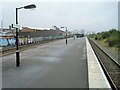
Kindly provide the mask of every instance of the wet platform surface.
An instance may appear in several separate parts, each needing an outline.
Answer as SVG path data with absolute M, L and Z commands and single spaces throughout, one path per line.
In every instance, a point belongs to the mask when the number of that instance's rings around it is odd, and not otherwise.
M 3 72 L 2 77 L 3 80 L 2 81 L 3 88 L 88 88 L 88 71 L 86 45 L 86 39 L 84 38 L 80 38 L 75 40 L 71 39 L 68 40 L 68 44 L 66 46 L 65 41 L 66 40 L 60 40 L 53 43 L 53 42 L 48 43 L 41 46 L 42 45 L 35 47 L 37 48 L 27 50 L 22 52 L 21 53 L 20 58 L 21 56 L 21 66 L 17 68 L 15 66 L 15 54 L 7 56 L 2 58 L 3 64 L 2 68 Z

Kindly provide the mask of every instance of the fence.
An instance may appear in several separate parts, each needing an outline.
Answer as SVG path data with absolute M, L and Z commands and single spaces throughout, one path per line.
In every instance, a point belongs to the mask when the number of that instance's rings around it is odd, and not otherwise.
M 43 42 L 55 40 L 59 39 L 63 39 L 66 37 L 62 36 L 49 36 L 45 37 L 19 37 L 19 46 L 28 45 L 28 44 L 31 45 L 29 44 L 43 43 Z M 4 51 L 14 48 L 15 48 L 16 40 L 16 38 L 0 38 L 1 44 L 0 42 L 0 46 L 3 52 Z

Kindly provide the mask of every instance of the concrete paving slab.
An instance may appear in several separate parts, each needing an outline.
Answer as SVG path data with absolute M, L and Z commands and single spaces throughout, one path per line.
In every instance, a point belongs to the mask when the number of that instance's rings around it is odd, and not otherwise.
M 89 84 L 89 88 L 106 88 L 110 89 L 111 88 L 109 83 L 101 67 L 95 54 L 87 38 L 86 37 L 86 42 L 87 52 L 88 66 L 88 70 Z

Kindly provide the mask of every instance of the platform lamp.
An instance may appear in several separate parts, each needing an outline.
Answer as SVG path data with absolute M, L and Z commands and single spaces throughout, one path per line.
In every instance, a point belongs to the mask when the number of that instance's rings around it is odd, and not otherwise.
M 20 65 L 20 60 L 19 51 L 18 38 L 18 28 L 16 28 L 16 66 L 19 67 Z M 17 8 L 16 9 L 16 25 L 18 25 L 18 10 L 21 9 L 31 9 L 36 8 L 36 5 L 32 4 L 30 5 L 25 6 Z
M 65 28 L 66 30 L 66 45 L 67 43 L 67 27 L 62 27 L 60 28 Z

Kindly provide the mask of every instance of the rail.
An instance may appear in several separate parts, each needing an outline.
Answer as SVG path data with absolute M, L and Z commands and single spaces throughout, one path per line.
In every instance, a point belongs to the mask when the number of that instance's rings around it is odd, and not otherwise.
M 113 90 L 119 90 L 120 86 L 120 67 L 119 63 L 118 63 L 109 55 L 101 48 L 92 40 L 89 38 L 88 39 L 97 57 L 99 61 L 106 76 Z

